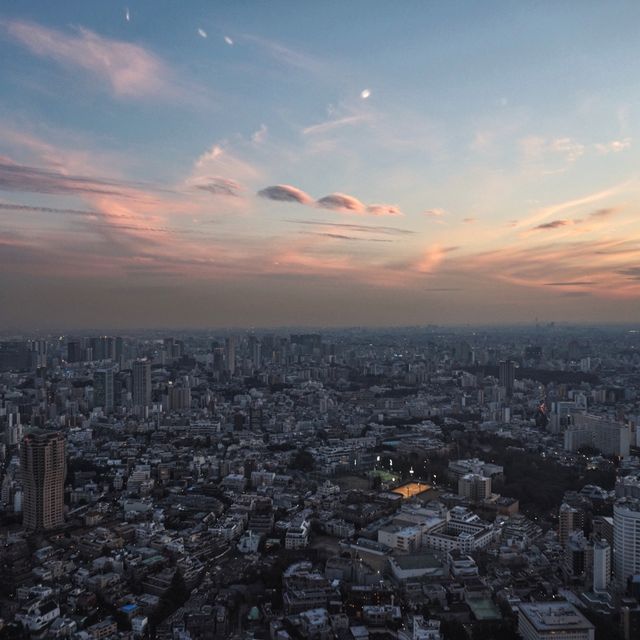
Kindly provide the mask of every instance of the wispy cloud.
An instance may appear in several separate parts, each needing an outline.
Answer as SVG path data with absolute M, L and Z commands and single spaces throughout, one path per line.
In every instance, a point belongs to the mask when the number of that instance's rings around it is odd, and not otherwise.
M 582 281 L 566 281 L 552 282 L 544 283 L 544 286 L 561 287 L 587 286 L 597 284 L 595 281 L 587 280 Z
M 571 220 L 562 219 L 558 219 L 560 220 L 555 220 L 545 223 L 540 224 L 533 228 L 536 230 L 550 230 L 559 228 L 564 227 L 571 224 Z
M 306 232 L 300 232 L 309 235 L 330 238 L 330 239 L 350 241 L 367 242 L 379 242 L 388 243 L 393 242 L 389 239 L 373 238 L 366 237 L 350 236 L 345 234 L 326 232 Z
M 44 169 L 16 163 L 7 158 L 0 157 L 0 189 L 8 191 L 40 193 L 47 194 L 86 194 L 115 195 L 125 198 L 134 198 L 134 190 L 142 186 L 141 184 L 96 177 L 77 175 L 69 175 L 59 171 Z
M 0 203 L 0 211 L 6 211 L 26 213 L 36 213 L 55 214 L 75 216 L 86 218 L 96 218 L 104 216 L 104 213 L 96 210 L 81 210 L 69 208 L 58 208 L 39 206 L 24 205 L 8 203 Z M 133 219 L 136 216 L 128 216 L 123 214 L 119 217 Z
M 389 235 L 413 235 L 416 231 L 395 227 L 369 225 L 342 223 L 335 223 L 323 221 L 293 220 L 287 219 L 286 222 L 302 225 L 308 225 L 320 227 L 334 227 L 354 231 L 366 233 L 375 233 Z
M 619 209 L 613 208 L 604 208 L 591 212 L 588 216 L 589 219 L 599 219 L 610 218 L 619 211 Z
M 0 23 L 8 37 L 24 46 L 35 55 L 51 59 L 64 66 L 82 69 L 96 77 L 112 90 L 117 97 L 134 98 L 173 93 L 172 82 L 172 74 L 166 64 L 158 57 L 139 45 L 104 37 L 84 27 L 78 27 L 69 33 L 41 26 L 32 22 L 13 20 L 6 20 Z
M 262 144 L 266 140 L 268 132 L 268 128 L 265 124 L 261 124 L 258 130 L 253 133 L 251 137 L 253 143 L 258 144 Z
M 400 209 L 397 205 L 379 204 L 373 204 L 367 206 L 366 211 L 370 214 L 376 216 L 400 216 L 404 215 Z
M 302 71 L 314 73 L 324 73 L 326 70 L 324 63 L 316 57 L 274 40 L 251 34 L 243 34 L 240 38 L 244 41 L 255 45 L 270 56 L 274 60 L 286 66 L 295 68 Z M 234 44 L 230 42 L 225 38 L 228 44 Z
M 619 274 L 627 277 L 634 280 L 640 280 L 640 267 L 627 267 L 629 268 L 622 269 L 617 272 Z
M 423 213 L 426 217 L 435 218 L 440 218 L 446 215 L 447 215 L 447 213 L 444 209 L 440 208 L 431 208 L 433 209 L 428 209 L 423 212 Z
M 234 180 L 217 176 L 204 179 L 202 183 L 196 184 L 193 186 L 197 189 L 208 192 L 215 195 L 238 197 L 242 190 L 242 186 Z
M 540 165 L 544 173 L 557 173 L 565 171 L 568 167 L 577 161 L 585 152 L 585 145 L 568 137 L 550 139 L 539 136 L 528 136 L 519 141 L 526 162 Z
M 367 113 L 360 113 L 358 114 L 331 118 L 325 121 L 311 125 L 303 129 L 302 131 L 304 135 L 309 135 L 326 133 L 333 130 L 347 126 L 359 124 L 373 120 L 372 115 Z
M 516 227 L 524 227 L 538 223 L 558 214 L 578 209 L 586 205 L 590 205 L 620 193 L 631 185 L 633 181 L 627 181 L 612 187 L 594 192 L 587 195 L 540 208 L 531 215 L 521 220 L 517 223 Z
M 631 138 L 628 137 L 621 140 L 613 140 L 606 143 L 600 143 L 595 145 L 595 148 L 598 153 L 602 155 L 606 155 L 612 153 L 617 153 L 624 150 L 631 148 Z

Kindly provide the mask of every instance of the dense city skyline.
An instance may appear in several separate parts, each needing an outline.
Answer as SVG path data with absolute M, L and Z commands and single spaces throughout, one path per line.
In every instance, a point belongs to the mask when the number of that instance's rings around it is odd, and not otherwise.
M 637 119 L 638 89 L 633 79 L 640 47 L 636 31 L 640 8 L 636 3 L 467 4 L 387 3 L 189 3 L 188 8 L 172 3 L 27 2 L 4 6 L 0 15 L 1 80 L 0 109 L 0 324 L 26 329 L 114 327 L 326 326 L 549 322 L 635 322 L 640 310 Z

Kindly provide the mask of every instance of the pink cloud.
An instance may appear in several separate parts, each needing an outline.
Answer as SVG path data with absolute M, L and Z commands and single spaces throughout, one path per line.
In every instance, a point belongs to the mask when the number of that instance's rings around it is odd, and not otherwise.
M 281 185 L 268 186 L 257 193 L 262 197 L 271 200 L 283 202 L 295 202 L 307 205 L 311 204 L 313 200 L 308 194 L 301 190 L 290 185 Z
M 37 56 L 49 58 L 64 66 L 83 69 L 109 85 L 114 94 L 120 97 L 139 97 L 171 92 L 169 80 L 171 74 L 165 64 L 156 56 L 138 45 L 103 37 L 88 29 L 79 26 L 71 34 L 25 21 L 14 20 L 1 23 L 10 37 L 24 46 Z
M 439 218 L 444 216 L 448 213 L 443 209 L 439 208 L 434 208 L 423 211 L 423 215 L 424 215 L 428 217 L 435 218 Z
M 400 216 L 404 215 L 398 206 L 394 205 L 382 204 L 372 204 L 367 206 L 367 213 L 376 216 Z

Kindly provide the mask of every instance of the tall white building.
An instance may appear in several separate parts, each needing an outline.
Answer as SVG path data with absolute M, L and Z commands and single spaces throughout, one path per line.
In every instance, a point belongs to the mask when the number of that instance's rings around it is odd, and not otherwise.
M 603 540 L 594 540 L 593 545 L 593 588 L 594 592 L 599 592 L 606 591 L 609 585 L 611 576 L 611 548 L 607 541 Z
M 620 498 L 614 506 L 614 546 L 613 550 L 614 564 L 614 575 L 617 586 L 622 589 L 626 588 L 627 580 L 632 576 L 640 574 L 640 499 L 634 498 Z

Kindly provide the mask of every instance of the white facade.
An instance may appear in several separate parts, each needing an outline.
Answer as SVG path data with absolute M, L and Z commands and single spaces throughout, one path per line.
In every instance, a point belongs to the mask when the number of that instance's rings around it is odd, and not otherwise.
M 621 498 L 614 506 L 614 575 L 618 587 L 624 589 L 629 578 L 634 575 L 640 574 L 640 500 L 632 498 Z
M 599 592 L 606 591 L 609 585 L 611 577 L 611 547 L 605 540 L 595 540 L 593 547 L 593 588 L 594 592 Z
M 564 442 L 565 450 L 575 451 L 584 446 L 592 446 L 606 455 L 615 455 L 628 458 L 630 452 L 631 432 L 629 425 L 616 422 L 600 416 L 580 414 L 572 414 L 573 424 L 569 426 L 564 436 Z

